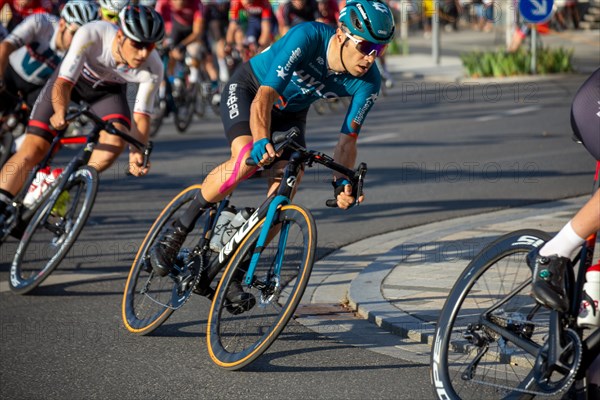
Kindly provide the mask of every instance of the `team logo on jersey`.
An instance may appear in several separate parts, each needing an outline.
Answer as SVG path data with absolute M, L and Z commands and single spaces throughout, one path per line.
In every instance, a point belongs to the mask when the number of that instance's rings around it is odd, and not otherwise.
M 289 74 L 285 72 L 284 67 L 283 68 L 280 64 L 277 68 L 277 76 L 282 79 L 286 79 L 284 78 Z
M 301 57 L 302 52 L 300 48 L 296 48 L 296 49 L 292 51 L 290 57 L 285 65 L 286 66 L 278 66 L 277 72 L 277 76 L 282 79 L 285 79 L 289 72 L 292 68 L 293 64 Z
M 377 93 L 372 93 L 366 100 L 356 116 L 354 117 L 353 122 L 361 126 L 363 122 L 367 111 L 374 104 L 378 97 Z
M 319 56 L 316 60 L 316 62 L 320 65 L 324 65 L 325 61 L 324 61 L 323 57 L 321 57 Z

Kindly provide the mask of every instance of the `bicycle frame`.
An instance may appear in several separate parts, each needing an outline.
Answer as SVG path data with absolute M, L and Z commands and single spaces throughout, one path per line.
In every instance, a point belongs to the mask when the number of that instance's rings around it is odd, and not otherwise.
M 575 288 L 568 288 L 570 291 L 571 303 L 569 315 L 577 316 L 580 304 L 583 298 L 583 286 L 587 269 L 593 264 L 593 258 L 598 232 L 595 232 L 587 238 L 578 257 L 579 259 L 579 267 L 577 273 L 577 278 L 575 281 L 573 269 L 569 270 L 571 274 L 569 282 L 575 282 Z M 583 348 L 583 354 L 581 366 L 575 379 L 582 379 L 590 366 L 600 354 L 600 327 L 598 327 L 582 342 Z M 596 193 L 600 188 L 600 161 L 597 160 L 592 195 Z
M 292 140 L 298 133 L 297 129 L 293 128 L 286 132 L 278 132 L 273 134 L 273 141 L 276 145 L 274 150 L 278 152 L 285 147 L 295 150 L 285 168 L 282 181 L 276 193 L 268 197 L 265 201 L 248 219 L 231 238 L 221 250 L 215 260 L 205 269 L 209 284 L 229 260 L 229 256 L 234 253 L 244 238 L 258 222 L 265 218 L 257 243 L 256 248 L 245 276 L 244 283 L 250 286 L 254 281 L 254 274 L 260 254 L 268 239 L 270 228 L 277 216 L 278 210 L 283 206 L 291 203 L 294 187 L 305 164 L 310 167 L 315 162 L 341 173 L 356 181 L 357 193 L 362 193 L 362 188 L 366 171 L 366 164 L 362 163 L 356 171 L 338 164 L 330 157 L 323 153 L 307 150 Z M 208 245 L 218 217 L 223 209 L 229 205 L 231 195 L 229 195 L 216 207 L 212 209 L 210 215 L 205 224 L 201 241 L 195 248 L 194 254 L 208 254 Z M 279 251 L 275 261 L 274 272 L 279 274 L 282 261 L 282 252 Z M 280 235 L 278 249 L 284 248 L 287 238 L 287 227 Z M 335 200 L 327 200 L 327 206 L 335 207 Z

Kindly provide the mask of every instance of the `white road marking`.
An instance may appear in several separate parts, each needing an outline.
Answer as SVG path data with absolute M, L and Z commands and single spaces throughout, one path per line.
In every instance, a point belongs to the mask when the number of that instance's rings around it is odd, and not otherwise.
M 486 122 L 503 118 L 503 117 L 507 116 L 523 114 L 537 111 L 543 108 L 540 106 L 528 106 L 526 107 L 522 107 L 510 110 L 507 110 L 503 112 L 495 114 L 487 115 L 476 118 L 476 121 L 481 122 Z

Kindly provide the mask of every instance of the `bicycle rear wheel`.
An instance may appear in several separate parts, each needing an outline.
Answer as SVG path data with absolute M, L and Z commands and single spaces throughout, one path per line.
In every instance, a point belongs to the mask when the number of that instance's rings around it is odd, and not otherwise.
M 546 233 L 536 230 L 521 230 L 504 235 L 481 251 L 470 263 L 455 284 L 442 310 L 437 326 L 431 361 L 432 371 L 432 383 L 439 399 L 459 399 L 532 398 L 541 393 L 533 378 L 533 370 L 541 348 L 546 341 L 549 331 L 550 311 L 538 305 L 529 294 L 532 273 L 526 262 L 526 254 L 550 238 Z
M 316 227 L 312 215 L 303 207 L 296 205 L 289 205 L 281 208 L 279 215 L 271 228 L 269 237 L 274 236 L 261 252 L 252 283 L 249 287 L 243 281 L 251 257 L 255 250 L 257 240 L 265 220 L 263 219 L 245 236 L 237 250 L 231 258 L 224 272 L 214 297 L 209 316 L 207 330 L 208 351 L 212 360 L 222 368 L 233 370 L 240 369 L 253 361 L 268 349 L 284 328 L 294 312 L 304 292 L 313 266 L 316 246 Z M 232 286 L 239 285 L 240 280 L 247 297 L 247 303 L 234 306 L 227 298 L 227 294 Z M 274 270 L 276 260 L 280 260 L 281 267 L 279 273 Z
M 178 213 L 185 211 L 185 205 L 191 201 L 201 189 L 201 185 L 194 185 L 185 189 L 172 199 L 159 215 L 150 229 L 140 247 L 132 266 L 126 284 L 122 304 L 122 317 L 124 325 L 130 332 L 140 335 L 149 334 L 164 323 L 176 309 L 180 307 L 190 295 L 191 287 L 182 282 L 183 278 L 193 279 L 189 270 L 177 276 L 169 275 L 162 277 L 152 271 L 149 252 L 164 227 L 178 217 Z M 192 231 L 188 236 L 182 247 L 181 255 L 186 254 L 199 240 L 199 236 Z
M 34 215 L 26 229 L 18 246 L 10 271 L 10 288 L 18 294 L 26 294 L 42 283 L 64 258 L 82 230 L 88 218 L 94 203 L 98 187 L 98 175 L 96 170 L 84 165 L 73 173 L 58 197 L 51 201 L 45 202 Z
M 181 89 L 182 93 L 175 99 L 176 107 L 174 115 L 175 124 L 178 131 L 182 133 L 186 131 L 191 123 L 195 112 L 196 97 L 198 91 L 196 83 L 189 83 L 189 87 Z
M 165 98 L 161 98 L 158 94 L 156 94 L 153 111 L 150 122 L 150 129 L 149 133 L 150 137 L 155 137 L 160 129 L 162 125 L 163 120 L 167 112 L 167 102 Z

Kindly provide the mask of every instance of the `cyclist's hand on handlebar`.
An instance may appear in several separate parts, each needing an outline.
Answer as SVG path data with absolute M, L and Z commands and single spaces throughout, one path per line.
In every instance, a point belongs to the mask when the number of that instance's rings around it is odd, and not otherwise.
M 150 166 L 150 162 L 148 160 L 146 167 L 143 167 L 144 160 L 144 156 L 142 152 L 133 146 L 130 146 L 129 155 L 129 173 L 137 177 L 143 176 L 147 174 L 149 170 Z
M 57 112 L 58 113 L 55 113 L 51 116 L 49 121 L 52 128 L 56 130 L 62 130 L 66 128 L 67 126 L 65 113 L 61 113 Z
M 251 151 L 251 157 L 257 165 L 261 166 L 270 164 L 275 159 L 276 155 L 273 145 L 269 139 L 263 138 L 253 143 L 253 147 Z
M 338 186 L 337 183 L 334 190 L 335 198 L 337 202 L 337 206 L 342 209 L 346 209 L 350 208 L 355 205 L 356 199 L 353 193 L 353 188 L 349 181 L 343 178 Z M 358 203 L 362 203 L 364 200 L 364 194 L 358 198 Z

